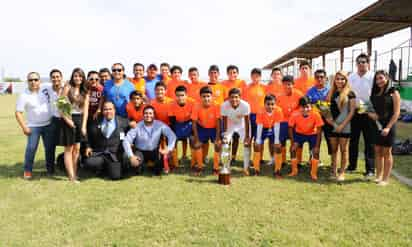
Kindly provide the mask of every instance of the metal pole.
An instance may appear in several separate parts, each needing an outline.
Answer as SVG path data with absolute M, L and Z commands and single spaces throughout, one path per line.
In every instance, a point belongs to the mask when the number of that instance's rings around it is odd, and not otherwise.
M 375 50 L 374 53 L 374 71 L 377 71 L 378 55 L 377 50 Z
M 341 48 L 340 51 L 340 70 L 343 70 L 344 56 L 344 48 Z

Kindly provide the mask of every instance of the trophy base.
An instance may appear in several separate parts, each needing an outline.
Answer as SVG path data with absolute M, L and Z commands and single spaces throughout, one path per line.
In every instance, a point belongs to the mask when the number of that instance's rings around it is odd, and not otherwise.
M 218 183 L 224 185 L 230 185 L 230 173 L 220 173 L 218 179 Z

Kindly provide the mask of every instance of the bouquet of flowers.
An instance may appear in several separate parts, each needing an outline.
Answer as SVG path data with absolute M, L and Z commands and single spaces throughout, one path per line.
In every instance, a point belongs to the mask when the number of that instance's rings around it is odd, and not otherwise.
M 314 105 L 317 110 L 318 110 L 322 117 L 324 117 L 326 119 L 330 119 L 332 118 L 332 114 L 330 108 L 330 102 L 324 101 L 319 101 L 321 100 L 317 101 L 315 105 Z
M 361 100 L 360 99 L 357 103 L 357 113 L 360 114 L 375 113 L 375 110 L 371 102 L 369 101 L 365 102 Z M 381 123 L 377 120 L 375 120 L 376 125 L 379 131 L 383 128 Z
M 72 110 L 72 104 L 71 104 L 66 96 L 61 96 L 56 100 L 55 104 L 57 108 L 65 117 L 70 118 L 71 118 Z

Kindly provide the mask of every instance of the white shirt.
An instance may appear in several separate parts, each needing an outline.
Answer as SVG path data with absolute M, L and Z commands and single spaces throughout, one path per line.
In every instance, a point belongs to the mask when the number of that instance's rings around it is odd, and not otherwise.
M 231 105 L 229 100 L 226 100 L 221 106 L 221 115 L 227 117 L 227 129 L 230 130 L 237 130 L 244 129 L 245 127 L 245 123 L 244 118 L 245 116 L 250 114 L 250 106 L 246 101 L 242 100 L 240 100 L 240 104 L 237 108 L 233 108 Z
M 41 88 L 47 88 L 50 92 L 51 96 L 51 100 L 50 107 L 52 116 L 59 118 L 61 117 L 59 110 L 57 109 L 56 102 L 59 97 L 58 92 L 54 91 L 52 86 L 45 86 Z M 60 94 L 63 89 L 64 88 L 62 88 L 60 88 Z
M 360 100 L 365 101 L 363 102 L 368 102 L 370 96 L 373 83 L 373 79 L 374 75 L 370 70 L 361 77 L 357 72 L 355 73 L 351 73 L 349 76 L 349 82 L 353 91 L 355 92 L 357 101 Z
M 26 112 L 26 121 L 28 127 L 40 127 L 48 125 L 50 121 L 52 115 L 51 110 L 51 93 L 48 88 L 42 88 L 37 92 L 33 92 L 27 89 L 20 95 L 16 103 L 16 112 Z

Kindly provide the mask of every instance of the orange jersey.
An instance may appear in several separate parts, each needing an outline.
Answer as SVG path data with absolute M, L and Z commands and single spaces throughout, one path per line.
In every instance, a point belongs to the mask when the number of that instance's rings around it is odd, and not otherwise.
M 296 79 L 295 78 L 294 84 L 294 88 L 298 89 L 300 91 L 304 94 L 306 94 L 308 90 L 316 84 L 315 78 L 311 77 L 305 79 L 301 77 L 300 77 Z
M 283 94 L 278 97 L 276 101 L 278 106 L 282 109 L 284 118 L 282 122 L 288 121 L 290 116 L 293 111 L 297 110 L 299 106 L 298 107 L 299 100 L 303 95 L 299 90 L 293 89 L 291 94 L 290 96 Z
M 262 128 L 272 128 L 277 122 L 281 122 L 283 118 L 283 113 L 281 108 L 277 106 L 275 106 L 274 111 L 271 113 L 269 113 L 265 110 L 257 114 L 256 119 L 256 124 L 260 124 L 264 127 Z
M 270 83 L 266 85 L 266 95 L 272 94 L 273 95 L 277 98 L 283 93 L 283 86 L 281 82 L 270 82 Z
M 213 103 L 219 106 L 225 101 L 226 93 L 227 95 L 227 90 L 225 86 L 220 83 L 212 84 L 208 83 L 208 86 L 212 89 L 212 93 Z
M 264 100 L 266 93 L 266 86 L 262 84 L 259 83 L 255 84 L 253 83 L 248 85 L 243 95 L 244 100 L 247 101 L 250 105 L 251 109 L 251 113 L 255 113 L 254 114 L 258 113 L 262 111 L 264 107 Z
M 146 94 L 145 89 L 145 79 L 143 78 L 138 79 L 134 78 L 129 78 L 129 81 L 135 86 L 135 90 L 139 91 L 140 92 L 144 95 Z
M 196 104 L 193 110 L 191 115 L 191 119 L 197 122 L 201 127 L 206 128 L 216 128 L 217 126 L 217 120 L 220 119 L 220 108 L 217 104 L 213 104 L 206 108 L 201 104 Z
M 169 108 L 168 115 L 170 117 L 175 117 L 177 122 L 185 122 L 191 120 L 191 116 L 195 103 L 193 99 L 189 98 L 188 97 L 186 103 L 184 106 L 180 106 L 176 101 L 172 103 L 171 104 Z
M 193 83 L 193 82 L 189 84 L 188 92 L 188 96 L 193 99 L 198 103 L 200 103 L 201 102 L 200 91 L 201 88 L 207 86 L 207 83 L 203 82 L 199 82 Z
M 173 99 L 166 97 L 165 97 L 163 102 L 160 102 L 155 99 L 152 100 L 150 104 L 155 108 L 155 119 L 159 120 L 168 125 L 169 125 L 169 122 L 168 113 L 170 105 L 173 101 Z
M 129 102 L 126 106 L 126 110 L 128 118 L 137 122 L 143 120 L 143 110 L 145 106 L 144 104 L 141 104 L 139 108 L 140 109 L 136 109 L 135 104 L 134 106 L 133 102 Z
M 166 94 L 166 96 L 174 99 L 175 97 L 175 91 L 178 86 L 185 86 L 187 91 L 189 87 L 189 86 L 188 82 L 181 80 L 182 81 L 170 80 L 167 85 Z
M 308 116 L 305 117 L 299 109 L 291 114 L 291 116 L 288 122 L 289 127 L 291 127 L 295 129 L 296 133 L 304 135 L 312 135 L 317 134 L 317 133 L 320 127 L 324 125 L 324 123 L 319 113 L 313 110 L 308 113 Z
M 169 76 L 165 77 L 161 76 L 163 82 L 167 85 L 168 85 L 168 83 L 173 79 Z
M 226 87 L 227 91 L 227 95 L 225 95 L 225 98 L 228 98 L 229 96 L 229 91 L 233 88 L 238 88 L 241 92 L 241 94 L 242 96 L 247 86 L 245 81 L 240 79 L 235 79 L 237 80 L 233 81 L 226 80 L 221 83 Z

